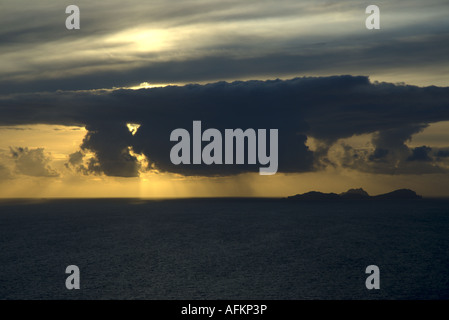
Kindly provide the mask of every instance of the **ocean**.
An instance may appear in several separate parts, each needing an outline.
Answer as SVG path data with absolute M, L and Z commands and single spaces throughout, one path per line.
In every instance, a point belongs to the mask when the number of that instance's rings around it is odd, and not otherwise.
M 392 200 L 378 201 L 294 202 L 277 199 L 222 199 L 143 200 L 139 199 L 124 199 L 0 200 L 0 299 L 265 299 L 284 300 L 327 299 L 449 299 L 449 200 Z M 65 271 L 68 265 L 77 265 L 80 271 L 80 290 L 68 290 L 64 284 L 68 275 Z M 380 268 L 380 289 L 367 290 L 365 283 L 368 276 L 364 271 L 371 264 Z

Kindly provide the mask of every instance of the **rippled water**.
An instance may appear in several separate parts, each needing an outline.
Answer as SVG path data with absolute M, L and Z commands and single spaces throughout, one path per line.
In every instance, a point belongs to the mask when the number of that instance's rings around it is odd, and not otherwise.
M 102 200 L 0 201 L 0 299 L 449 299 L 449 201 L 439 200 L 316 203 L 293 203 L 279 200 L 249 199 L 212 199 L 148 201 L 115 199 Z M 69 291 L 65 287 L 65 268 L 73 263 L 81 269 L 81 289 Z M 367 290 L 365 286 L 365 267 L 372 264 L 380 266 L 381 290 Z

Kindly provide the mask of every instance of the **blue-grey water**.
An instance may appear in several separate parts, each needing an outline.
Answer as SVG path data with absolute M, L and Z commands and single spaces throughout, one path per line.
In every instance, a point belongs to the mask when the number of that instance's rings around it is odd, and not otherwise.
M 449 299 L 449 200 L 388 201 L 292 202 L 262 199 L 227 199 L 149 200 L 117 199 L 113 200 L 58 200 L 40 201 L 6 200 L 0 201 L 0 299 Z M 81 275 L 81 290 L 67 290 L 65 286 L 65 268 L 69 265 L 78 265 Z M 380 268 L 380 290 L 367 290 L 365 286 L 365 267 L 373 264 Z

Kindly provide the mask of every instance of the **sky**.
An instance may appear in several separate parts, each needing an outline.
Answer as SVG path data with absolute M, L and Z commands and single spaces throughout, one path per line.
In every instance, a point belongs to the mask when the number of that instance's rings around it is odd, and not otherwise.
M 35 197 L 211 197 L 232 196 L 281 197 L 309 191 L 338 192 L 361 187 L 373 195 L 401 188 L 409 188 L 425 196 L 449 197 L 449 38 L 448 1 L 313 1 L 273 0 L 223 1 L 209 0 L 187 1 L 57 1 L 3 0 L 0 12 L 0 198 Z M 203 129 L 279 129 L 279 168 L 276 174 L 268 176 L 258 175 L 258 165 L 174 165 L 170 159 L 170 132 L 179 127 L 192 132 L 192 121 L 202 121 Z M 375 3 L 380 9 L 380 30 L 367 30 L 365 7 Z M 80 7 L 80 30 L 68 30 L 65 26 L 67 5 Z

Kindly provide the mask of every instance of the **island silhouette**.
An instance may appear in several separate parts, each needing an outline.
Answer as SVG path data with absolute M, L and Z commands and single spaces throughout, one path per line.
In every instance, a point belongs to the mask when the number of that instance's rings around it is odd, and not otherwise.
M 287 197 L 286 199 L 291 200 L 301 201 L 306 200 L 317 200 L 321 201 L 336 200 L 401 200 L 422 199 L 422 196 L 418 195 L 415 191 L 408 189 L 398 189 L 388 193 L 381 194 L 374 196 L 370 196 L 366 191 L 361 188 L 355 188 L 339 194 L 335 193 L 325 193 L 316 191 L 312 191 L 305 193 Z

